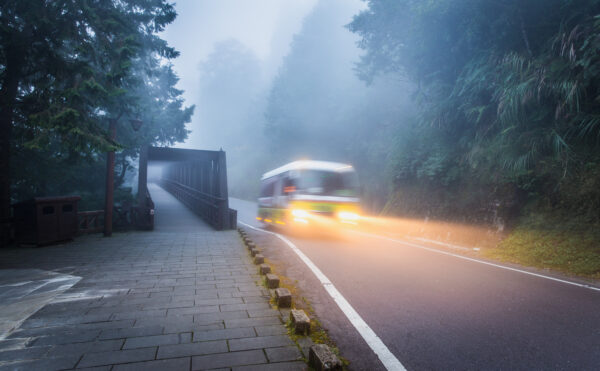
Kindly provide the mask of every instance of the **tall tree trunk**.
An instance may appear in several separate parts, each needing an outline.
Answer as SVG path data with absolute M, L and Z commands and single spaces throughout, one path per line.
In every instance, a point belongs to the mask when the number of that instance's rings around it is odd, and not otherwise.
M 114 149 L 113 151 L 107 152 L 106 187 L 105 199 L 104 222 L 104 236 L 109 238 L 112 234 L 112 218 L 114 199 L 114 177 L 115 155 Z M 110 139 L 114 142 L 116 138 L 116 119 L 110 119 L 109 124 L 109 133 Z
M 8 221 L 11 214 L 11 206 L 10 187 L 11 183 L 10 172 L 10 149 L 11 145 L 14 111 L 19 82 L 19 64 L 11 49 L 7 49 L 7 61 L 5 71 L 5 77 L 0 90 L 0 246 L 5 246 L 9 240 L 9 226 Z

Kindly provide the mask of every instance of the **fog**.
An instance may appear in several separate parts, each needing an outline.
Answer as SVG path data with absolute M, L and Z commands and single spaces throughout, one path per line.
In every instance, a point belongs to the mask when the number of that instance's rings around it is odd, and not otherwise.
M 393 79 L 380 79 L 368 85 L 357 77 L 355 66 L 362 54 L 357 45 L 358 37 L 345 27 L 366 5 L 360 0 L 302 1 L 268 1 L 251 2 L 230 0 L 217 2 L 201 1 L 183 1 L 177 4 L 178 20 L 163 34 L 167 41 L 182 53 L 174 63 L 187 104 L 196 104 L 195 113 L 187 127 L 190 132 L 188 139 L 177 146 L 187 148 L 217 150 L 221 148 L 227 152 L 230 195 L 250 199 L 256 198 L 261 173 L 297 159 L 336 161 L 355 164 L 364 183 L 368 184 L 366 196 L 380 194 L 386 188 L 383 176 L 384 159 L 387 155 L 386 142 L 392 130 L 386 119 L 392 112 L 404 111 L 406 98 L 397 94 L 402 83 Z M 371 201 L 382 205 L 384 200 L 371 197 Z

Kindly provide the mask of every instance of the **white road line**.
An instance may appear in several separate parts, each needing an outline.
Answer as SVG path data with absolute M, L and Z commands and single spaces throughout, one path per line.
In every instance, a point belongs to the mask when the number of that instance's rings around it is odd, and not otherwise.
M 353 233 L 359 234 L 364 236 L 386 240 L 437 253 L 447 255 L 457 258 L 469 261 L 487 265 L 502 269 L 513 271 L 533 276 L 567 284 L 596 291 L 600 291 L 600 288 L 591 285 L 578 283 L 553 277 L 531 272 L 519 269 L 484 261 L 455 254 L 448 252 L 411 243 L 407 241 L 363 232 L 353 231 Z
M 383 364 L 387 370 L 402 371 L 406 369 L 362 318 L 354 309 L 333 284 L 307 256 L 294 245 L 291 241 L 279 234 L 254 227 L 241 221 L 237 222 L 252 229 L 274 235 L 288 245 L 311 270 L 351 323 L 356 329 Z

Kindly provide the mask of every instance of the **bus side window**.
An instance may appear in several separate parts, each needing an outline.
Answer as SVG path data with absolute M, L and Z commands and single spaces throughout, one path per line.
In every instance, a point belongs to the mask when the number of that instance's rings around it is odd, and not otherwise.
M 274 195 L 275 190 L 275 186 L 277 179 L 278 178 L 269 178 L 271 179 L 266 179 L 261 186 L 261 190 L 260 195 L 261 198 L 268 197 L 273 197 Z
M 284 195 L 295 192 L 296 190 L 296 188 L 295 183 L 293 179 L 289 177 L 289 175 L 285 177 L 283 181 L 283 191 Z
M 268 197 L 268 184 L 269 186 L 268 180 L 266 180 L 261 184 L 260 195 L 261 198 Z

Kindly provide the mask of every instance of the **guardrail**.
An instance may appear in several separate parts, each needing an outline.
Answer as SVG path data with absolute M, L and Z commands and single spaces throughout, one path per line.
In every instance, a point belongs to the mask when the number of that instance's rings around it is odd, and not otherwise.
M 228 204 L 227 199 L 214 196 L 203 192 L 175 181 L 163 178 L 160 181 L 161 186 L 214 228 L 218 230 L 227 229 L 231 227 L 223 224 L 223 220 L 222 213 Z
M 132 216 L 133 222 L 137 229 L 146 230 L 154 230 L 154 218 L 155 206 L 147 187 L 145 189 L 145 194 L 141 194 L 138 198 L 139 203 L 133 210 L 133 214 Z
M 163 163 L 162 178 L 159 183 L 165 190 L 171 193 L 185 205 L 214 228 L 218 230 L 235 229 L 237 224 L 236 211 L 228 208 L 228 197 L 226 163 L 225 151 L 213 151 L 159 147 L 143 147 L 140 153 L 138 189 L 147 189 L 148 171 L 148 161 L 159 161 Z M 141 213 L 145 212 L 140 208 L 145 204 L 144 195 L 141 191 L 138 195 L 138 203 Z M 153 204 L 145 209 L 154 211 Z
M 93 211 L 88 211 L 78 212 L 78 235 L 84 234 L 95 233 L 99 233 L 103 231 L 104 225 L 104 220 L 103 222 L 104 214 L 104 210 L 97 210 Z

